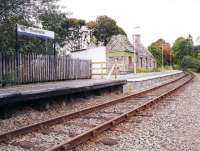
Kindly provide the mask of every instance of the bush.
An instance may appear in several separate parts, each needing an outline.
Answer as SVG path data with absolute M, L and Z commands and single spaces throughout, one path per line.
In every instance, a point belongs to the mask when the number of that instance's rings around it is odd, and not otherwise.
M 182 59 L 181 66 L 184 71 L 186 70 L 190 70 L 191 68 L 191 70 L 196 72 L 200 72 L 200 61 L 197 59 L 190 56 L 186 56 Z

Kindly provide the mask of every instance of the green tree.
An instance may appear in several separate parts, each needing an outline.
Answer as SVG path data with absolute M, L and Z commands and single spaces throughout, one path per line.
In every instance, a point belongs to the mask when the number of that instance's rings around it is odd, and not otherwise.
M 70 51 L 76 50 L 80 50 L 82 47 L 82 43 L 84 31 L 82 29 L 86 24 L 85 20 L 73 18 L 66 18 L 64 22 L 62 23 L 62 27 L 65 31 L 66 36 L 65 41 L 66 43 L 64 44 L 67 44 L 70 49 Z
M 195 47 L 194 45 L 194 57 L 198 59 L 200 59 L 200 45 L 196 45 Z
M 183 60 L 184 56 L 193 56 L 194 54 L 193 47 L 193 43 L 191 37 L 186 38 L 180 37 L 176 39 L 174 44 L 173 45 L 172 50 L 173 48 L 174 55 L 174 59 L 176 64 L 180 65 L 182 62 L 182 58 Z
M 99 43 L 103 43 L 103 45 L 105 45 L 109 42 L 110 38 L 114 35 L 123 34 L 121 35 L 126 35 L 125 31 L 120 27 L 117 24 L 115 20 L 107 16 L 99 16 L 98 18 L 97 16 L 96 22 L 92 21 L 87 24 L 89 29 L 92 29 L 93 31 L 93 35 L 96 39 L 96 43 L 98 44 Z
M 183 70 L 187 70 L 188 68 L 192 69 L 197 72 L 200 72 L 200 60 L 190 56 L 184 56 L 181 63 L 181 66 Z
M 56 6 L 55 5 L 55 3 L 59 0 L 0 0 L 0 23 L 2 23 L 7 20 L 8 20 L 13 17 L 20 16 L 26 17 L 24 18 L 28 20 L 35 18 L 33 19 L 36 19 L 41 14 L 48 11 L 50 7 L 51 9 Z
M 0 24 L 0 51 L 10 51 L 10 52 L 15 50 L 16 35 L 15 32 L 16 28 L 14 27 L 16 27 L 16 23 L 19 23 L 24 25 L 28 25 L 28 22 L 23 18 L 25 17 L 22 16 L 18 17 L 10 17 L 10 19 L 5 21 L 3 24 Z
M 157 65 L 160 67 L 162 64 L 162 52 L 160 51 L 162 51 L 159 47 L 152 43 L 148 48 L 148 49 L 152 54 L 155 58 L 157 62 Z
M 54 12 L 50 13 L 45 13 L 43 14 L 39 17 L 42 23 L 43 28 L 47 30 L 54 31 L 55 33 L 55 40 L 56 44 L 60 46 L 61 48 L 64 45 L 66 36 L 66 32 L 62 27 L 63 22 L 67 19 L 66 18 L 65 14 Z
M 195 52 L 195 58 L 200 60 L 200 51 L 196 51 L 198 52 Z
M 89 21 L 87 24 L 88 29 L 92 30 L 96 28 L 97 25 L 95 21 Z
M 39 21 L 39 15 L 43 14 L 49 10 L 56 10 L 57 8 L 56 4 L 54 3 L 58 0 L 37 0 L 33 1 L 27 0 L 0 0 L 0 47 L 0 51 L 14 51 L 15 49 L 16 35 L 15 33 L 16 29 L 16 23 L 28 26 L 35 26 Z M 28 51 L 40 52 L 40 51 L 44 46 L 45 42 L 40 39 L 37 39 L 29 37 L 20 36 L 19 40 L 20 42 L 20 50 L 23 51 L 30 52 Z
M 172 55 L 171 51 L 172 51 L 169 43 L 168 43 L 163 39 L 158 39 L 158 40 L 152 43 L 148 48 L 149 50 L 156 59 L 157 61 L 158 66 L 161 66 L 162 64 L 162 50 L 163 52 L 164 57 L 163 55 L 164 62 L 164 65 L 168 65 L 170 64 L 170 60 L 172 56 L 170 55 Z
M 196 72 L 200 72 L 200 52 L 199 50 L 200 46 L 194 46 L 193 42 L 192 37 L 190 34 L 187 38 L 180 37 L 176 39 L 176 40 L 173 46 L 174 54 L 177 65 L 178 65 L 184 69 L 184 70 L 191 69 Z

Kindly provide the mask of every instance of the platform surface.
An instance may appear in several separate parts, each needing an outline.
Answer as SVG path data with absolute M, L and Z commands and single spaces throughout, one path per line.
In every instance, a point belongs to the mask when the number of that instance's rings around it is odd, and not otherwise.
M 119 79 L 114 80 L 110 79 L 111 80 L 101 79 L 98 80 L 94 79 L 84 79 L 82 80 L 71 80 L 67 81 L 51 82 L 42 83 L 34 84 L 21 85 L 3 88 L 0 89 L 0 105 L 8 103 L 7 100 L 11 103 L 13 103 L 17 101 L 23 101 L 33 99 L 38 99 L 59 95 L 64 95 L 74 93 L 81 92 L 103 88 L 120 85 L 124 85 L 128 81 L 124 80 L 117 80 Z
M 118 78 L 118 79 L 127 80 L 129 82 L 136 82 L 148 80 L 152 79 L 159 78 L 163 77 L 177 74 L 182 73 L 183 73 L 183 71 L 175 70 L 171 70 L 173 71 L 158 72 L 145 73 L 131 74 L 126 75 Z
M 81 92 L 103 88 L 126 84 L 129 81 L 137 81 L 148 80 L 148 79 L 161 77 L 174 74 L 180 73 L 182 71 L 168 71 L 166 72 L 142 73 L 135 74 L 121 75 L 116 78 L 118 79 L 89 79 L 77 80 L 73 80 L 54 82 L 50 82 L 34 84 L 21 85 L 3 88 L 0 88 L 0 105 L 5 104 L 9 103 L 7 102 L 13 103 L 17 101 L 24 101 L 34 99 L 38 99 L 45 98 L 53 96 L 70 94 L 71 93 Z

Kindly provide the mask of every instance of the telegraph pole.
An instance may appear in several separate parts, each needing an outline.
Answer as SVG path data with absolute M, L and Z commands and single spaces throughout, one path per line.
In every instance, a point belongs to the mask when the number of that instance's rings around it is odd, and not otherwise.
M 171 71 L 173 69 L 172 64 L 172 50 L 171 48 L 170 55 L 170 61 Z
M 163 47 L 163 43 L 161 44 L 162 50 L 162 71 L 164 71 L 164 58 Z
M 134 62 L 133 60 L 134 66 L 134 74 L 138 73 L 137 72 L 136 67 L 137 69 L 136 60 L 136 44 L 135 35 L 133 35 L 133 48 L 134 46 L 133 51 L 133 56 Z

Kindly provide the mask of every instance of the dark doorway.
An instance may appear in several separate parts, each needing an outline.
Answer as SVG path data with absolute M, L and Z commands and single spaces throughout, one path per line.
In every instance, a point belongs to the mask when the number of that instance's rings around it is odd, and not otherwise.
M 129 62 L 129 65 L 132 64 L 132 57 L 130 55 L 128 58 Z

